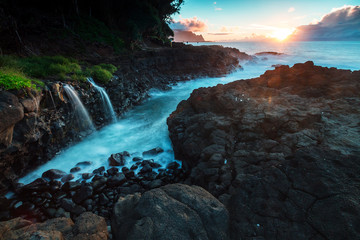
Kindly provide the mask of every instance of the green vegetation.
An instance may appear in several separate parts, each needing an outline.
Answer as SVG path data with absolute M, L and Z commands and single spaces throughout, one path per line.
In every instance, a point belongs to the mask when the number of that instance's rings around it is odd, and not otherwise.
M 39 89 L 37 85 L 30 79 L 26 77 L 23 73 L 10 69 L 1 68 L 0 71 L 0 88 L 4 88 L 6 90 L 10 90 L 17 89 L 15 90 L 26 88 Z M 37 80 L 36 83 L 40 83 Z
M 79 81 L 86 81 L 86 77 L 92 76 L 97 81 L 105 84 L 109 82 L 117 69 L 113 64 L 101 64 L 90 67 L 81 67 L 78 61 L 74 59 L 61 56 L 40 56 L 23 58 L 4 55 L 6 56 L 0 56 L 0 86 L 6 90 L 28 88 L 38 89 L 44 86 L 43 82 L 36 79 Z

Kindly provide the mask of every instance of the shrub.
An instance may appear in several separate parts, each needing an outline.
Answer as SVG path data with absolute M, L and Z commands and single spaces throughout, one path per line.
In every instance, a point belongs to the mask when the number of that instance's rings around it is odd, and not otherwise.
M 6 90 L 20 89 L 27 88 L 38 89 L 38 87 L 34 84 L 32 80 L 28 78 L 22 73 L 12 69 L 8 69 L 2 68 L 0 70 L 0 87 L 4 88 Z M 38 81 L 34 81 L 39 85 L 41 85 Z
M 117 69 L 114 65 L 110 64 L 101 64 L 97 65 L 104 69 L 108 71 L 112 74 L 114 74 L 117 70 Z
M 112 73 L 107 70 L 103 68 L 99 65 L 95 65 L 97 66 L 92 67 L 91 72 L 91 77 L 97 81 L 102 83 L 104 84 L 108 83 L 111 79 L 112 77 Z

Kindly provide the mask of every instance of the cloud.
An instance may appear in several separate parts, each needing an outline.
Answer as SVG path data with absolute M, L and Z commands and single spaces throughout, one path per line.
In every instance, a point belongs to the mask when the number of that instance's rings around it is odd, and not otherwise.
M 294 7 L 290 7 L 288 10 L 289 14 L 290 13 L 295 11 L 295 8 Z
M 300 41 L 321 40 L 360 40 L 360 6 L 348 6 L 346 5 L 342 7 L 334 9 L 329 13 L 322 17 L 321 21 L 314 21 L 308 25 L 298 26 L 295 32 L 288 39 Z
M 189 31 L 196 32 L 202 32 L 206 31 L 208 27 L 206 22 L 203 21 L 199 19 L 196 16 L 192 18 L 183 18 L 176 22 L 177 21 L 173 21 L 170 25 L 171 28 L 175 30 Z
M 222 32 L 220 33 L 206 33 L 209 35 L 230 35 L 234 33 L 228 33 Z
M 224 9 L 220 8 L 215 8 L 215 11 L 222 11 Z
M 237 26 L 222 26 L 220 30 L 220 32 L 224 33 L 228 33 L 231 32 L 231 33 L 239 31 L 241 29 Z

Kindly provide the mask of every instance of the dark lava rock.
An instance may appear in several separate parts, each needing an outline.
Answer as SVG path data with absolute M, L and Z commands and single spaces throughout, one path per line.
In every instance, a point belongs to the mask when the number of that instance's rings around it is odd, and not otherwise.
M 105 167 L 103 166 L 99 168 L 94 170 L 93 173 L 96 174 L 103 174 L 104 170 L 105 172 Z
M 166 167 L 167 169 L 171 169 L 174 170 L 179 168 L 180 166 L 180 164 L 176 162 L 173 162 L 169 163 Z
M 82 161 L 84 162 L 80 162 L 76 164 L 76 167 L 86 167 L 92 165 L 92 162 L 90 161 Z
M 62 189 L 63 191 L 67 192 L 75 190 L 80 188 L 81 187 L 81 183 L 77 182 L 67 182 L 63 184 Z
M 61 200 L 61 206 L 64 210 L 76 215 L 80 215 L 82 213 L 86 211 L 86 209 L 81 206 L 74 203 L 72 199 L 65 198 Z
M 360 94 L 360 71 L 340 70 L 315 66 L 311 61 L 291 67 L 281 65 L 255 79 L 237 81 L 211 88 L 203 88 L 195 90 L 188 100 L 181 102 L 175 112 L 167 120 L 176 158 L 183 161 L 183 168 L 187 170 L 185 182 L 202 186 L 225 203 L 230 214 L 231 239 L 356 239 L 360 234 L 360 229 L 353 226 L 360 226 L 360 198 L 358 174 L 360 170 L 360 131 Z
M 63 171 L 56 169 L 51 169 L 47 171 L 42 174 L 42 177 L 44 178 L 51 179 L 49 180 L 57 179 L 61 178 L 67 174 Z
M 209 193 L 200 187 L 174 184 L 151 190 L 142 194 L 138 193 L 120 198 L 115 205 L 111 223 L 113 234 L 115 239 L 201 239 L 228 239 L 228 227 L 229 215 L 224 205 Z
M 73 174 L 68 174 L 64 176 L 61 178 L 62 183 L 63 182 L 68 182 L 75 178 Z
M 111 187 L 118 186 L 119 186 L 126 182 L 126 178 L 125 175 L 120 173 L 121 174 L 118 174 L 109 178 L 107 182 L 107 185 Z
M 134 157 L 132 160 L 135 162 L 141 161 L 144 159 L 141 157 Z
M 264 56 L 269 55 L 277 56 L 284 55 L 284 53 L 282 53 L 267 51 L 269 52 L 260 52 L 255 54 L 255 56 L 263 56 L 266 55 Z
M 107 173 L 111 176 L 117 174 L 119 171 L 119 169 L 114 167 L 109 169 L 108 168 Z
M 28 184 L 23 186 L 23 187 L 18 190 L 21 195 L 21 193 L 34 192 L 43 192 L 48 190 L 49 188 L 48 183 L 45 179 L 41 178 L 38 178 L 32 182 Z
M 82 176 L 82 178 L 86 180 L 92 178 L 94 175 L 94 173 L 83 173 Z
M 79 204 L 86 199 L 87 199 L 92 196 L 93 192 L 93 188 L 91 186 L 87 185 L 82 185 L 79 190 L 78 189 L 73 197 L 74 202 L 78 204 Z
M 79 167 L 75 167 L 71 169 L 70 172 L 72 173 L 80 171 L 82 169 Z
M 95 176 L 92 180 L 91 186 L 92 184 L 92 186 L 95 191 L 99 191 L 104 188 L 107 181 L 107 178 L 102 176 Z
M 114 154 L 111 155 L 108 160 L 110 166 L 124 166 L 126 162 L 126 159 L 130 157 L 130 155 L 127 151 L 123 151 L 125 152 L 122 152 Z
M 150 150 L 143 152 L 143 156 L 154 156 L 159 154 L 160 153 L 164 152 L 165 151 L 161 148 L 159 147 L 155 147 L 157 148 L 154 148 Z

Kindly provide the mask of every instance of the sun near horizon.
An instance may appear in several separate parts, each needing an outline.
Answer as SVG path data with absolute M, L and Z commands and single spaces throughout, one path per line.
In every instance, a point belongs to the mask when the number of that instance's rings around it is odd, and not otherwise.
M 187 31 L 203 37 L 205 41 L 223 42 L 240 41 L 278 41 L 280 42 L 294 40 L 332 40 L 327 38 L 332 37 L 337 40 L 341 37 L 345 40 L 353 39 L 358 36 L 354 36 L 354 28 L 346 30 L 346 26 L 352 26 L 358 22 L 359 2 L 355 0 L 334 0 L 320 1 L 304 0 L 300 2 L 291 2 L 284 0 L 276 0 L 272 1 L 258 0 L 254 1 L 246 0 L 241 1 L 229 0 L 212 1 L 204 0 L 186 0 L 179 14 L 173 16 L 173 21 L 170 28 L 179 31 Z M 337 32 L 328 33 L 335 29 Z

